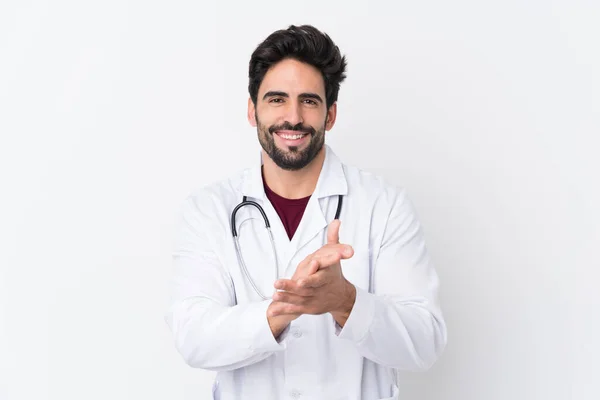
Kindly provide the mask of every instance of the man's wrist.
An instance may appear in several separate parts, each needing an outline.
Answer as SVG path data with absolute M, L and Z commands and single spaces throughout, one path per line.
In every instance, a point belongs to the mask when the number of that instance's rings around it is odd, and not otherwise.
M 283 316 L 277 316 L 273 317 L 267 316 L 269 326 L 274 337 L 277 340 L 281 334 L 289 324 L 292 320 Z
M 339 326 L 343 327 L 349 317 L 354 305 L 356 298 L 356 290 L 355 286 L 348 281 L 346 281 L 346 288 L 344 296 L 344 300 L 339 310 L 333 311 L 331 313 L 334 318 Z

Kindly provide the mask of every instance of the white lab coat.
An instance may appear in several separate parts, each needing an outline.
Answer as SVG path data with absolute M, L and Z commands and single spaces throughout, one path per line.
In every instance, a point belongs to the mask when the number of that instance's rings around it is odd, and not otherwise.
M 446 345 L 446 327 L 438 301 L 438 278 L 426 249 L 422 228 L 404 189 L 392 186 L 377 176 L 342 163 L 327 144 L 326 157 L 315 191 L 309 201 L 298 229 L 290 241 L 276 212 L 264 193 L 260 164 L 243 171 L 239 176 L 198 189 L 184 201 L 173 257 L 175 267 L 170 305 L 166 314 L 166 320 L 173 334 L 176 348 L 190 366 L 218 372 L 213 387 L 213 398 L 224 400 L 316 399 L 339 400 L 398 399 L 402 397 L 396 381 L 395 370 L 426 370 L 437 360 Z M 334 218 L 339 194 L 344 195 L 341 215 L 340 242 L 352 245 L 356 254 L 350 259 L 341 261 L 344 276 L 358 288 L 354 307 L 344 327 L 340 328 L 330 314 L 300 316 L 275 340 L 268 325 L 266 313 L 270 300 L 261 300 L 245 277 L 236 256 L 230 223 L 231 212 L 244 196 L 259 203 L 269 218 L 276 246 L 280 277 L 291 277 L 300 261 L 326 243 L 327 224 Z M 275 259 L 262 217 L 256 207 L 246 206 L 238 211 L 236 224 L 244 259 L 251 275 L 264 294 L 272 295 L 276 278 Z

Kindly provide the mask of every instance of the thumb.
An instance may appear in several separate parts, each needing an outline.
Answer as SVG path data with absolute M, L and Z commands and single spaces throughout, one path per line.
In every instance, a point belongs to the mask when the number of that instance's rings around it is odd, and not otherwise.
M 328 227 L 327 236 L 327 244 L 339 244 L 339 228 L 341 224 L 341 220 L 337 219 L 333 221 L 332 221 Z

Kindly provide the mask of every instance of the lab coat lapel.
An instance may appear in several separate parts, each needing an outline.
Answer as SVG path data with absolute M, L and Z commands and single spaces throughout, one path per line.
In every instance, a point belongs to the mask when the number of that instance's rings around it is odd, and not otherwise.
M 300 223 L 291 241 L 289 240 L 283 224 L 274 208 L 266 196 L 264 189 L 261 170 L 262 160 L 258 167 L 247 169 L 245 172 L 241 190 L 244 195 L 257 201 L 263 208 L 269 219 L 276 246 L 280 275 L 287 276 L 293 274 L 297 265 L 292 265 L 293 260 L 297 253 L 301 250 L 323 231 L 334 218 L 338 195 L 347 195 L 348 188 L 342 164 L 329 146 L 325 145 L 325 160 L 315 190 L 308 203 Z M 331 201 L 322 201 L 331 196 L 336 197 Z M 326 243 L 319 243 L 319 247 Z
M 296 253 L 309 243 L 314 237 L 327 227 L 327 222 L 321 208 L 319 198 L 314 196 L 311 196 L 299 225 L 291 241 L 291 246 L 290 257 L 287 261 L 287 264 L 289 264 Z M 295 271 L 296 265 L 289 265 L 288 268 L 293 267 Z
M 326 239 L 325 231 L 328 225 L 335 218 L 335 209 L 337 206 L 337 196 L 347 194 L 347 183 L 341 162 L 333 152 L 329 146 L 325 146 L 326 153 L 324 163 L 314 192 L 309 201 L 297 230 L 291 241 L 291 247 L 286 264 L 288 268 L 287 274 L 293 273 L 297 265 L 291 262 L 296 254 L 318 236 Z M 316 248 L 321 248 L 325 243 L 323 238 Z M 333 199 L 326 199 L 331 196 Z

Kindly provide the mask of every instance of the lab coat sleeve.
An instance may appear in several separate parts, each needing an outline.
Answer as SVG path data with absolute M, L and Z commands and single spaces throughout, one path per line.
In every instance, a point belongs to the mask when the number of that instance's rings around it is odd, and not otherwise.
M 189 366 L 216 371 L 237 369 L 264 360 L 275 352 L 285 349 L 285 342 L 274 338 L 269 326 L 266 312 L 271 300 L 236 305 L 232 279 L 211 247 L 209 237 L 206 231 L 208 216 L 202 213 L 203 207 L 199 207 L 191 196 L 184 204 L 176 233 L 175 247 L 173 254 L 174 273 L 171 281 L 170 290 L 171 297 L 165 319 L 172 333 L 176 348 Z M 279 339 L 285 337 L 285 332 Z
M 427 370 L 436 362 L 446 345 L 447 336 L 446 327 L 438 301 L 438 291 L 439 281 L 426 248 L 423 231 L 414 209 L 404 190 L 396 190 L 382 199 L 392 206 L 385 207 L 389 211 L 372 274 L 372 287 L 370 291 L 357 286 L 355 304 L 343 328 L 336 324 L 336 334 L 340 339 L 352 341 L 363 356 L 379 364 L 400 370 L 417 371 Z

